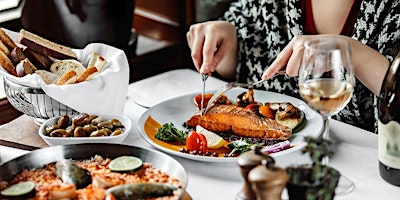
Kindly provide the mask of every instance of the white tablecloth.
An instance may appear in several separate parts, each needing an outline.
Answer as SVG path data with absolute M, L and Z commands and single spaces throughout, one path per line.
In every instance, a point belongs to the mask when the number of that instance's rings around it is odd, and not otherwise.
M 373 133 L 357 128 L 335 120 L 330 120 L 331 137 L 336 141 L 336 151 L 334 156 L 330 158 L 330 165 L 337 169 L 355 183 L 355 187 L 352 192 L 342 196 L 335 197 L 335 199 L 343 200 L 374 199 L 396 200 L 400 199 L 400 187 L 396 187 L 387 183 L 379 177 L 377 151 L 377 135 Z M 143 104 L 144 99 L 151 98 L 151 106 L 155 103 L 187 93 L 200 92 L 202 88 L 200 78 L 198 73 L 191 70 L 186 69 L 182 70 L 175 70 L 134 83 L 129 86 L 125 110 L 125 114 L 132 118 L 134 126 L 130 134 L 124 142 L 124 143 L 141 147 L 154 148 L 141 137 L 137 127 L 139 117 L 148 109 L 134 102 L 139 100 Z M 239 168 L 236 164 L 213 164 L 195 161 L 174 156 L 183 165 L 188 173 L 188 182 L 187 191 L 194 200 L 230 200 L 235 199 L 236 194 L 241 190 L 243 183 Z M 283 167 L 300 162 L 306 162 L 308 158 L 299 152 L 295 152 L 276 159 L 277 165 Z M 26 151 L 0 146 L 0 154 L 3 162 L 28 152 Z M 212 77 L 210 77 L 207 83 L 207 90 L 215 90 L 220 88 L 225 83 Z M 146 97 L 146 95 L 155 94 Z M 135 94 L 139 94 L 140 98 Z

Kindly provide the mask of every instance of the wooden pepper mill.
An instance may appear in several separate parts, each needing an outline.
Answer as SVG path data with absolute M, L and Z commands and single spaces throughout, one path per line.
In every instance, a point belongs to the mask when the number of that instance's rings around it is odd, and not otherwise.
M 246 152 L 239 155 L 237 162 L 241 170 L 241 173 L 244 180 L 244 185 L 241 191 L 237 194 L 236 199 L 237 200 L 254 200 L 256 199 L 256 195 L 252 188 L 251 184 L 248 179 L 248 175 L 250 171 L 251 170 L 262 163 L 260 162 L 267 157 L 269 157 L 267 155 L 263 154 L 258 150 L 252 150 Z
M 285 187 L 288 180 L 288 175 L 286 171 L 281 168 L 277 167 L 273 158 L 268 156 L 262 161 L 262 165 L 260 165 L 251 170 L 248 175 L 248 179 L 252 186 L 256 194 L 256 200 L 281 200 L 281 194 Z

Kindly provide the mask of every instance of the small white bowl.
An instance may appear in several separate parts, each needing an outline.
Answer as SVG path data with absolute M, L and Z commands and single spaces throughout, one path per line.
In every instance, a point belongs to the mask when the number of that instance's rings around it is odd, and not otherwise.
M 115 136 L 93 137 L 51 137 L 44 134 L 45 127 L 52 125 L 57 124 L 57 122 L 60 117 L 54 117 L 47 120 L 40 126 L 39 131 L 39 135 L 49 146 L 64 145 L 69 144 L 92 143 L 115 143 L 119 144 L 123 142 L 123 140 L 127 137 L 131 130 L 132 125 L 132 121 L 129 117 L 122 115 L 101 115 L 105 121 L 112 119 L 118 119 L 124 126 L 124 130 L 122 134 Z M 74 115 L 69 115 L 70 119 L 71 120 Z

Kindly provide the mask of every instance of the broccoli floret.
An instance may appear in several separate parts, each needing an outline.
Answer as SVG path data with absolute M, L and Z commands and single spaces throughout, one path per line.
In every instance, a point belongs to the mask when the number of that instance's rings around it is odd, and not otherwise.
M 158 129 L 158 131 L 155 136 L 156 139 L 167 142 L 172 142 L 177 141 L 181 143 L 181 144 L 185 144 L 186 142 L 186 138 L 188 134 L 188 132 L 186 131 L 181 131 L 176 128 L 172 123 L 167 123 Z

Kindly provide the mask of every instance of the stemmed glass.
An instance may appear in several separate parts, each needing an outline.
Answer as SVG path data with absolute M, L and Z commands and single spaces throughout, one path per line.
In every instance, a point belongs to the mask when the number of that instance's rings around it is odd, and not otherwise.
M 355 81 L 351 56 L 349 46 L 346 40 L 327 36 L 309 40 L 305 42 L 303 56 L 299 72 L 299 92 L 304 101 L 313 109 L 322 115 L 324 123 L 321 137 L 329 140 L 329 120 L 331 116 L 336 114 L 342 110 L 347 105 L 351 98 L 353 93 Z M 347 177 L 341 176 L 336 191 L 336 195 L 344 194 L 350 192 L 354 186 L 352 182 Z M 327 165 L 329 158 L 325 157 L 322 164 Z

